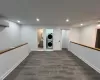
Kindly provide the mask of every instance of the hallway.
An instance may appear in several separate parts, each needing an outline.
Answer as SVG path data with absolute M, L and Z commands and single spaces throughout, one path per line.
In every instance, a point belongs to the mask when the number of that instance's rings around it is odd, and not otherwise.
M 58 51 L 50 52 L 52 51 L 44 52 L 31 52 L 29 56 L 12 72 L 5 80 L 100 80 L 100 75 L 87 65 L 81 61 L 81 60 L 76 57 L 71 53 L 66 50 L 62 50 L 64 51 Z

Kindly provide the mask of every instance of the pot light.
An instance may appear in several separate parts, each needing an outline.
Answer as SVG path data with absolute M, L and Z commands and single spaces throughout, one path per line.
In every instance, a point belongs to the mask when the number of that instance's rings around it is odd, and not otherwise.
M 17 20 L 18 23 L 21 23 L 19 22 L 21 21 Z
M 80 25 L 83 26 L 82 22 Z
M 39 22 L 41 20 L 39 18 L 35 18 L 37 19 L 35 20 Z
M 69 19 L 66 19 L 66 22 L 69 22 Z

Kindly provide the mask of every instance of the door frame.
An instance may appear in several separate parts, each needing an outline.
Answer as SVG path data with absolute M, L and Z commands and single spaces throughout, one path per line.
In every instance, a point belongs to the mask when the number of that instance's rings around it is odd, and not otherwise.
M 37 35 L 37 51 L 42 51 L 40 50 L 44 51 L 45 49 L 45 29 L 43 28 L 38 28 L 36 29 Z M 38 45 L 38 29 L 43 29 L 43 49 L 39 50 Z

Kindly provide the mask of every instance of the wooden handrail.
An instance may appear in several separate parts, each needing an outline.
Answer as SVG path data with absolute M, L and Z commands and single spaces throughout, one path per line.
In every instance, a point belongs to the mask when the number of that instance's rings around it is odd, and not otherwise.
M 78 43 L 71 41 L 69 42 L 82 46 L 95 50 L 100 51 L 100 49 L 99 48 L 95 48 L 85 45 Z
M 13 48 L 11 48 L 0 51 L 0 54 L 3 54 L 4 53 L 15 49 L 25 45 L 29 43 L 25 43 L 20 45 L 19 45 Z

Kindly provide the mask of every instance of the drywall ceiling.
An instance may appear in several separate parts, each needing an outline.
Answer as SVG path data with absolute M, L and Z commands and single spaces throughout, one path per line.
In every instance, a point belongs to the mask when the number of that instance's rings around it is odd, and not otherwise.
M 99 18 L 100 14 L 100 0 L 0 0 L 0 14 L 6 15 L 5 16 L 9 19 L 13 21 L 20 20 L 22 24 L 26 24 L 43 25 L 50 25 L 67 26 L 73 25 L 75 24 L 84 22 L 89 21 L 96 18 Z M 69 23 L 65 22 L 66 18 L 69 18 L 70 22 Z M 40 22 L 38 22 L 37 23 L 36 18 L 39 18 L 40 20 Z

